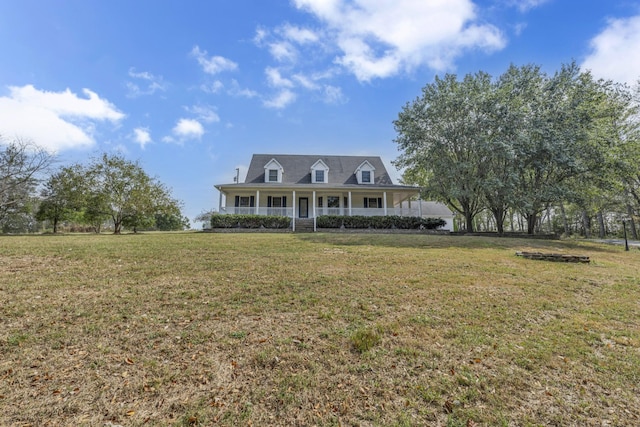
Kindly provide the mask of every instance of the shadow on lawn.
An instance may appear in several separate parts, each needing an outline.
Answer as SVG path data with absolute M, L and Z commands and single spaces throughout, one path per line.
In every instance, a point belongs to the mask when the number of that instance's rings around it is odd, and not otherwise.
M 511 249 L 515 251 L 525 248 L 538 250 L 542 252 L 590 252 L 615 253 L 623 251 L 620 247 L 601 243 L 573 240 L 541 240 L 526 238 L 440 235 L 418 234 L 366 233 L 321 233 L 298 233 L 293 235 L 300 240 L 311 243 L 350 246 L 382 246 L 386 247 L 427 249 L 440 248 L 483 249 Z

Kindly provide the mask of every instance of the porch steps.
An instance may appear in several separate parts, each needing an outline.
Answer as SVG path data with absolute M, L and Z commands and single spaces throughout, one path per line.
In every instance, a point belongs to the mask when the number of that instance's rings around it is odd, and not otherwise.
M 314 232 L 314 220 L 312 219 L 302 219 L 298 218 L 296 219 L 295 220 L 295 232 L 305 233 L 310 233 Z

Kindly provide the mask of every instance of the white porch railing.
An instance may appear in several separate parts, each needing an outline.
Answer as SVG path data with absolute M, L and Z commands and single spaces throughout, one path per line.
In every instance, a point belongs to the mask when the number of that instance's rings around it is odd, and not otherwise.
M 255 214 L 294 217 L 293 207 L 280 208 L 266 207 L 222 207 L 219 214 L 238 214 L 251 215 Z M 381 216 L 390 215 L 410 217 L 416 217 L 421 215 L 417 208 L 409 208 L 404 208 L 372 208 L 351 208 L 351 216 Z M 349 208 L 332 208 L 316 207 L 316 216 L 329 215 L 340 215 L 349 216 Z M 309 211 L 309 217 L 313 217 L 313 210 L 310 206 Z
M 266 207 L 222 207 L 220 211 L 221 214 L 233 214 L 252 215 L 256 214 L 261 215 L 280 216 L 293 217 L 293 208 L 289 207 L 284 208 Z

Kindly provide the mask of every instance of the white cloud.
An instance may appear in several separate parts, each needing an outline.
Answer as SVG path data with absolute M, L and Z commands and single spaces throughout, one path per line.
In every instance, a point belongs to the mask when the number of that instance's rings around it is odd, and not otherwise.
M 115 124 L 122 120 L 126 116 L 107 100 L 101 98 L 94 92 L 88 89 L 82 89 L 85 97 L 81 97 L 67 89 L 61 92 L 51 92 L 38 90 L 32 84 L 21 87 L 9 86 L 9 96 L 0 97 L 0 134 L 10 137 L 16 136 L 33 140 L 37 144 L 52 152 L 70 148 L 92 146 L 95 142 L 93 136 L 97 122 L 109 121 Z
M 319 89 L 319 85 L 316 83 L 314 79 L 309 77 L 302 74 L 296 74 L 292 76 L 292 79 L 301 86 L 309 90 L 315 90 Z
M 297 50 L 289 42 L 285 41 L 278 41 L 280 42 L 269 43 L 269 49 L 270 53 L 276 60 L 281 61 L 289 61 L 293 62 L 297 57 Z
M 126 86 L 129 92 L 127 96 L 132 98 L 144 95 L 151 95 L 158 91 L 166 91 L 166 85 L 163 81 L 163 76 L 156 76 L 148 72 L 136 72 L 134 68 L 131 68 L 128 73 L 130 77 L 137 80 L 141 80 L 145 83 L 145 87 L 141 88 L 139 84 L 130 81 L 126 82 Z
M 522 22 L 514 25 L 513 28 L 514 34 L 517 36 L 521 35 L 527 27 L 527 23 Z
M 251 90 L 247 88 L 241 88 L 239 84 L 236 80 L 232 80 L 231 84 L 231 88 L 228 90 L 228 94 L 232 96 L 242 97 L 247 98 L 253 98 L 259 95 L 256 91 Z
M 256 34 L 254 37 L 253 42 L 258 45 L 259 45 L 266 39 L 269 34 L 269 32 L 265 29 L 261 27 L 260 27 L 256 29 Z
M 200 139 L 204 133 L 204 129 L 201 123 L 193 119 L 189 119 L 181 118 L 171 132 L 181 141 L 192 139 Z
M 624 83 L 633 84 L 640 78 L 640 40 L 640 15 L 628 18 L 609 20 L 606 28 L 592 39 L 590 43 L 591 51 L 582 64 L 582 68 L 591 70 L 594 76 Z
M 335 61 L 351 72 L 361 81 L 387 77 L 425 65 L 440 72 L 453 67 L 454 61 L 465 49 L 479 49 L 490 51 L 502 49 L 505 44 L 504 35 L 493 25 L 477 23 L 474 5 L 471 0 L 426 1 L 422 0 L 382 0 L 378 1 L 320 0 L 294 0 L 295 6 L 316 16 L 326 27 L 326 32 L 340 52 Z
M 268 67 L 265 71 L 267 78 L 268 84 L 273 87 L 280 88 L 292 88 L 294 85 L 292 81 L 286 78 L 283 78 L 279 70 L 275 68 Z
M 290 25 L 287 24 L 281 28 L 280 32 L 283 36 L 289 40 L 294 41 L 299 44 L 303 44 L 312 43 L 318 42 L 319 38 L 318 34 L 313 31 L 309 29 L 299 27 Z
M 217 80 L 212 83 L 208 84 L 204 84 L 200 86 L 200 88 L 203 92 L 213 94 L 219 93 L 224 87 L 224 85 L 221 81 Z
M 310 45 L 320 43 L 320 35 L 309 29 L 288 24 L 284 24 L 271 32 L 263 28 L 258 28 L 253 41 L 257 46 L 266 47 L 273 58 L 279 62 L 285 62 L 296 63 L 300 55 L 300 49 Z
M 330 104 L 342 104 L 348 101 L 342 92 L 341 88 L 329 85 L 325 85 L 323 89 L 323 99 L 325 103 Z
M 208 51 L 200 50 L 199 46 L 195 46 L 191 51 L 191 55 L 196 58 L 196 59 L 203 69 L 204 72 L 208 74 L 215 75 L 225 71 L 235 71 L 238 67 L 236 63 L 228 59 L 221 56 L 214 56 L 208 57 Z
M 519 11 L 523 13 L 528 11 L 541 5 L 548 2 L 550 0 L 510 0 L 506 3 L 510 6 L 517 7 Z
M 141 149 L 143 149 L 144 151 L 145 146 L 152 141 L 149 130 L 146 128 L 136 128 L 133 132 L 133 137 L 134 141 L 140 145 Z
M 188 107 L 185 109 L 189 112 L 196 115 L 198 119 L 208 123 L 219 122 L 220 118 L 219 116 L 213 107 L 209 106 L 195 105 L 197 106 Z
M 269 99 L 263 101 L 264 105 L 269 108 L 280 109 L 284 108 L 290 104 L 295 101 L 296 97 L 297 97 L 295 93 L 288 89 L 284 89 L 277 94 L 273 97 Z

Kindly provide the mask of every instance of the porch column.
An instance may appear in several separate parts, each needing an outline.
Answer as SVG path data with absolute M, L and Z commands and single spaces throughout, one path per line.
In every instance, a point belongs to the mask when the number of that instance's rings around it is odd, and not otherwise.
M 223 195 L 221 190 L 219 190 L 219 204 L 218 213 L 222 213 L 222 199 Z
M 348 193 L 348 216 L 352 216 L 352 194 L 350 190 Z
M 422 203 L 421 195 L 419 195 L 418 202 L 419 203 L 418 206 L 419 217 L 422 217 Z
M 260 196 L 260 191 L 258 190 L 256 190 L 256 195 L 255 210 L 255 214 L 258 215 L 259 215 L 259 209 L 260 199 L 259 194 Z
M 295 231 L 295 226 L 296 220 L 295 222 L 296 216 L 296 193 L 294 189 L 292 192 L 293 203 L 292 206 L 293 211 L 292 212 L 292 231 L 296 232 Z
M 383 200 L 384 214 L 386 217 L 387 213 L 387 191 L 383 192 Z
M 312 208 L 313 206 L 312 212 L 313 218 L 314 232 L 316 232 L 316 203 L 317 205 L 316 198 L 316 191 L 313 191 L 312 196 Z

